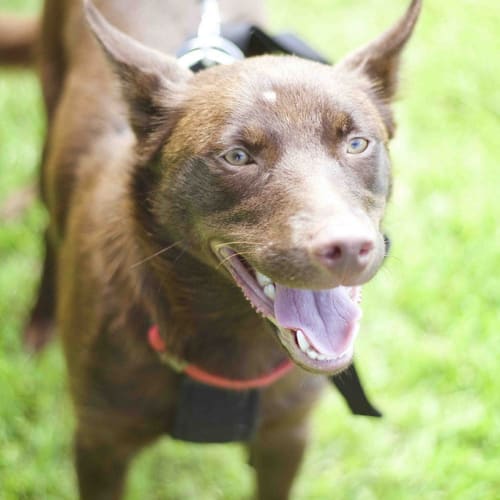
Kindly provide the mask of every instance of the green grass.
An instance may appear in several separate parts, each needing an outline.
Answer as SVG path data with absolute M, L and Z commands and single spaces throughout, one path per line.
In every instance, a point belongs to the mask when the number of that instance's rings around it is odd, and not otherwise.
M 387 266 L 365 290 L 364 325 L 358 343 L 358 362 L 370 393 L 384 411 L 385 419 L 375 421 L 349 415 L 338 395 L 331 390 L 314 415 L 314 436 L 295 493 L 295 499 L 498 499 L 500 494 L 500 341 L 500 240 L 499 217 L 500 97 L 498 56 L 500 52 L 500 5 L 498 0 L 426 0 L 423 15 L 405 58 L 402 98 L 396 107 L 399 129 L 392 151 L 395 168 L 395 193 L 386 223 L 395 245 Z M 0 225 L 0 499 L 74 499 L 75 487 L 71 463 L 72 412 L 65 389 L 63 360 L 56 344 L 38 359 L 29 358 L 21 349 L 19 333 L 35 287 L 40 264 L 40 234 L 46 217 L 37 205 L 18 220 Z M 130 499 L 249 499 L 253 479 L 239 446 L 195 446 L 164 440 L 140 456 L 130 478 Z M 270 0 L 270 17 L 275 28 L 293 29 L 334 59 L 387 27 L 405 7 L 405 0 Z M 29 72 L 0 71 L 0 202 L 35 178 L 43 132 L 40 95 L 35 78 Z M 36 9 L 40 1 L 0 1 L 0 8 Z

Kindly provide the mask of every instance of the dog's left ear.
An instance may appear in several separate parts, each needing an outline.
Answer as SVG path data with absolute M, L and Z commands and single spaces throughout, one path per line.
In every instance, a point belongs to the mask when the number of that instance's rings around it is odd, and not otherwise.
M 105 53 L 120 81 L 124 98 L 128 107 L 130 124 L 137 138 L 140 153 L 146 155 L 157 149 L 167 133 L 178 105 L 184 84 L 191 78 L 192 73 L 178 64 L 176 59 L 141 44 L 112 26 L 98 11 L 90 0 L 84 0 L 84 10 L 89 25 Z
M 351 53 L 334 66 L 334 71 L 353 73 L 357 76 L 368 81 L 370 87 L 380 99 L 382 103 L 387 103 L 393 98 L 397 88 L 400 55 L 405 45 L 412 33 L 421 10 L 422 0 L 413 0 L 406 12 L 400 20 L 391 28 L 367 45 Z M 390 112 L 387 108 L 384 115 L 389 134 L 392 135 L 394 126 Z

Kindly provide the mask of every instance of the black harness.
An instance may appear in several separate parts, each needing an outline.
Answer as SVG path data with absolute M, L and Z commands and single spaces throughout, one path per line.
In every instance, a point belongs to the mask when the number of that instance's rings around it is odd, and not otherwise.
M 182 373 L 177 410 L 171 435 L 175 439 L 200 443 L 219 443 L 251 440 L 258 425 L 260 413 L 259 409 L 260 389 L 238 391 L 222 389 L 196 381 Z M 212 37 L 210 49 L 202 45 L 196 37 L 188 41 L 178 54 L 179 60 L 184 62 L 190 69 L 196 72 L 231 58 L 235 60 L 248 57 L 274 53 L 293 55 L 329 65 L 326 59 L 293 34 L 269 35 L 256 26 L 244 23 L 221 25 L 220 36 Z M 370 402 L 366 395 L 355 367 L 354 363 L 340 374 L 329 377 L 330 381 L 342 395 L 353 414 L 374 417 L 383 416 Z

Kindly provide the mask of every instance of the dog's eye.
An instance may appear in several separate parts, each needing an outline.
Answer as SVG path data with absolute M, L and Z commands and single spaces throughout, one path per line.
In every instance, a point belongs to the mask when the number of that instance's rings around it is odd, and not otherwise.
M 357 137 L 350 140 L 347 147 L 347 153 L 352 154 L 358 154 L 364 152 L 368 146 L 369 142 L 369 141 L 365 139 L 360 137 Z
M 253 163 L 253 160 L 248 153 L 244 150 L 240 148 L 236 148 L 231 150 L 224 155 L 223 154 L 223 159 L 231 165 L 236 166 L 242 166 L 247 165 Z

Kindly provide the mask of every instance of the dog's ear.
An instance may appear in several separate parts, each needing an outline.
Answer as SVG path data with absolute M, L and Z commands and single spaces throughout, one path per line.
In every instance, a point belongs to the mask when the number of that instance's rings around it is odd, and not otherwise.
M 353 73 L 357 76 L 368 80 L 371 90 L 373 90 L 383 103 L 388 103 L 394 96 L 397 86 L 400 55 L 402 50 L 412 33 L 421 9 L 422 0 L 413 0 L 406 12 L 394 26 L 367 45 L 349 54 L 334 66 L 335 71 Z M 391 136 L 393 125 L 389 110 L 385 110 L 385 116 L 389 132 Z
M 164 137 L 174 108 L 180 97 L 183 85 L 192 75 L 191 71 L 180 66 L 175 59 L 160 52 L 145 46 L 113 27 L 98 11 L 90 0 L 84 0 L 84 8 L 86 17 L 90 27 L 104 51 L 120 81 L 124 98 L 128 106 L 130 123 L 137 138 L 139 147 L 145 152 L 155 149 L 159 140 Z

